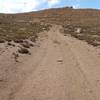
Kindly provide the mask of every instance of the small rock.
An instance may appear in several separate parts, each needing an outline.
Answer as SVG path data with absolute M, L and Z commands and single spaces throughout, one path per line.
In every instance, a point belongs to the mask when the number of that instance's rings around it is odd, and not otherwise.
M 26 48 L 30 48 L 30 44 L 27 42 L 23 42 L 21 45 Z
M 21 39 L 15 39 L 14 42 L 17 43 L 23 43 L 23 40 Z
M 61 59 L 57 60 L 57 62 L 62 63 L 63 61 L 64 60 Z
M 30 54 L 29 50 L 23 47 L 22 46 L 19 50 L 18 48 L 18 52 L 22 54 Z
M 7 45 L 15 47 L 15 44 L 13 44 L 10 42 L 8 42 Z
M 80 28 L 76 28 L 75 32 L 77 33 L 81 33 L 82 29 Z
M 20 62 L 18 60 L 19 54 L 17 53 L 13 53 L 15 61 L 18 62 Z
M 2 39 L 1 38 L 0 43 L 4 43 L 6 41 Z

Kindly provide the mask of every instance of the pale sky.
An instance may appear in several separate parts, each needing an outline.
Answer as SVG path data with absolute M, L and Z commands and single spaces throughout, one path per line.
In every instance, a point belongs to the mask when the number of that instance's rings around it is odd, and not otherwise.
M 39 10 L 44 9 L 55 7 L 71 6 L 73 6 L 75 8 L 95 8 L 99 9 L 100 8 L 99 4 L 100 6 L 100 1 L 98 0 L 0 0 L 0 13 L 17 13 L 24 12 L 35 11 Z

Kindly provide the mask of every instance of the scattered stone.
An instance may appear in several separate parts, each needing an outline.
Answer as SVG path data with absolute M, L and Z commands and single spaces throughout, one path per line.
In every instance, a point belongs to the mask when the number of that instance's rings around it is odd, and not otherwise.
M 94 47 L 99 46 L 100 46 L 100 43 L 99 43 L 95 41 L 91 43 L 89 44 L 92 44 Z
M 39 36 L 33 36 L 29 39 L 33 42 L 37 42 L 36 41 L 38 37 Z
M 15 61 L 18 62 L 20 62 L 18 60 L 19 54 L 17 53 L 13 53 Z
M 23 43 L 23 39 L 15 39 L 14 42 L 17 43 Z
M 18 52 L 22 54 L 30 54 L 29 50 L 27 48 L 21 47 L 22 48 L 18 49 Z
M 23 47 L 28 48 L 33 47 L 34 46 L 32 42 L 25 40 L 27 41 L 25 41 L 22 43 L 21 44 Z
M 0 83 L 5 81 L 4 80 L 4 79 L 0 79 Z
M 64 60 L 61 59 L 57 60 L 57 62 L 62 63 L 63 61 Z
M 44 30 L 47 30 L 47 28 L 45 27 L 41 28 Z
M 10 42 L 8 42 L 7 45 L 15 47 L 15 44 L 13 44 Z
M 2 39 L 1 38 L 0 43 L 4 43 L 6 41 Z
M 13 40 L 9 39 L 6 39 L 6 41 L 11 42 Z
M 11 46 L 12 45 L 9 41 L 7 44 L 7 45 Z
M 57 40 L 52 41 L 56 44 L 60 44 L 61 43 Z
M 30 45 L 31 47 L 35 47 L 34 46 L 31 42 Z
M 28 42 L 24 41 L 21 45 L 26 48 L 30 48 L 30 44 Z
M 77 33 L 81 33 L 82 29 L 80 28 L 76 28 L 75 31 Z
M 67 34 L 64 34 L 64 36 L 67 36 Z

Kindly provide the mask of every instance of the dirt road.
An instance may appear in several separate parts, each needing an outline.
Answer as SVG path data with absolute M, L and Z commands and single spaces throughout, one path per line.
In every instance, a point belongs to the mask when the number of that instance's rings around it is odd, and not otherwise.
M 12 91 L 10 86 L 3 91 L 7 91 L 9 90 L 12 92 L 7 92 L 8 97 L 3 98 L 4 96 L 1 95 L 1 100 L 100 100 L 100 58 L 94 48 L 81 41 L 75 39 L 69 36 L 65 36 L 59 32 L 60 27 L 59 26 L 55 26 L 47 33 L 46 34 L 47 36 L 42 40 L 40 46 L 35 49 L 34 50 L 35 53 L 27 59 L 21 64 L 17 65 L 19 67 L 18 71 L 21 73 L 17 73 L 18 76 L 12 79 L 16 78 L 13 84 L 18 84 L 13 86 L 13 90 Z

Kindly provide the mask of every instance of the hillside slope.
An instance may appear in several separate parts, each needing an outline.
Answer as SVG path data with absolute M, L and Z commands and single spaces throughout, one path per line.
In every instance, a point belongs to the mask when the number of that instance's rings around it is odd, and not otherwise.
M 57 8 L 49 9 L 41 11 L 35 12 L 26 13 L 18 14 L 0 14 L 0 38 L 2 38 L 7 37 L 7 39 L 6 40 L 10 38 L 11 41 L 12 37 L 14 41 L 14 38 L 26 38 L 36 34 L 37 33 L 44 30 L 42 30 L 43 27 L 48 30 L 48 25 L 46 24 L 54 24 L 61 25 L 63 28 L 64 35 L 69 34 L 74 37 L 81 40 L 85 40 L 86 42 L 95 46 L 99 46 L 100 44 L 100 10 L 90 9 L 75 9 L 64 7 L 66 8 Z M 80 32 L 77 32 L 77 30 L 80 30 Z M 18 35 L 21 34 L 21 36 Z
M 68 9 L 65 8 L 61 9 L 56 9 L 48 10 L 32 13 L 13 15 L 0 15 L 1 21 L 0 27 L 2 27 L 0 33 L 4 41 L 5 42 L 0 43 L 0 100 L 100 100 L 100 52 L 99 43 L 96 38 L 89 38 L 89 41 L 93 40 L 90 44 L 86 38 L 82 36 L 81 40 L 77 35 L 86 33 L 84 36 L 94 37 L 95 34 L 99 39 L 99 27 L 100 11 L 94 10 L 80 10 Z M 17 33 L 20 27 L 26 28 L 26 32 L 25 29 L 22 36 L 19 40 L 15 35 L 21 36 Z M 35 36 L 36 40 L 32 42 L 30 38 Z M 33 34 L 27 34 L 28 31 L 35 33 Z M 2 16 L 8 18 L 6 22 Z M 5 32 L 6 37 L 5 39 L 2 32 Z M 23 48 L 29 52 L 22 52 Z M 66 22 L 62 15 L 65 14 Z M 13 16 L 13 20 L 8 20 L 8 19 Z M 59 13 L 59 17 L 57 17 L 55 13 Z M 15 38 L 11 37 L 11 33 L 16 32 L 12 35 Z M 97 27 L 98 25 L 98 30 L 92 29 Z M 77 31 L 80 27 L 82 31 Z M 94 41 L 98 44 L 94 46 Z M 2 28 L 6 30 L 6 31 L 2 31 Z M 85 18 L 87 13 L 88 18 Z M 8 27 L 9 29 L 8 34 L 7 31 Z M 24 34 L 26 37 L 22 38 Z M 86 31 L 83 31 L 84 27 Z M 37 32 L 38 29 L 42 29 Z M 91 34 L 91 29 L 92 31 L 93 34 Z M 70 13 L 72 16 L 70 18 Z M 70 19 L 68 20 L 68 15 Z M 31 28 L 33 27 L 35 23 L 35 27 Z M 80 15 L 80 19 L 78 18 Z M 16 29 L 16 31 L 14 30 L 12 29 Z M 17 24 L 17 28 L 16 27 Z

